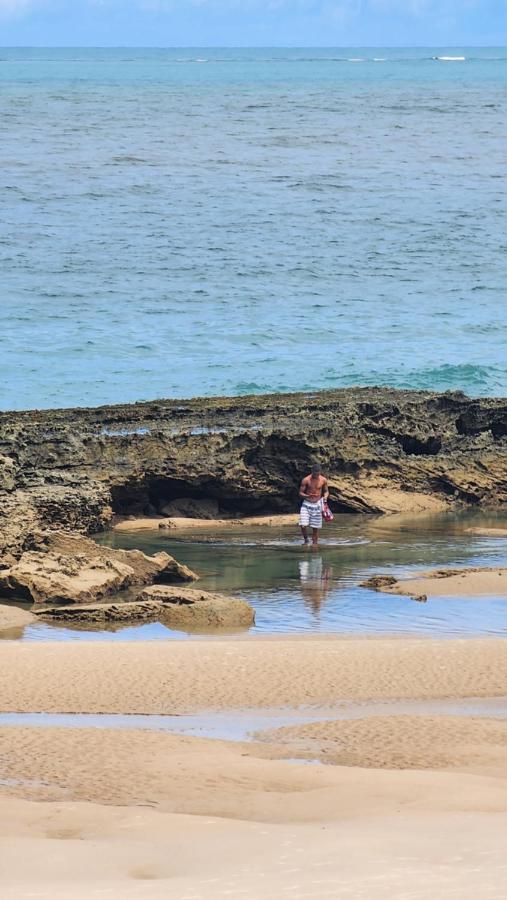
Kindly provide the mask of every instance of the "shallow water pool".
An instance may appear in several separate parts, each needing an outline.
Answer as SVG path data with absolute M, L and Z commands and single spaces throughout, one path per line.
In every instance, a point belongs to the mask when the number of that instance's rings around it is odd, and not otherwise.
M 302 546 L 296 529 L 259 528 L 176 533 L 160 530 L 102 535 L 101 541 L 112 546 L 128 548 L 137 547 L 149 553 L 164 549 L 201 574 L 200 586 L 205 589 L 242 596 L 256 609 L 256 623 L 249 635 L 337 633 L 349 635 L 405 634 L 446 637 L 467 636 L 504 636 L 507 632 L 507 600 L 505 596 L 475 598 L 439 597 L 422 604 L 405 597 L 379 593 L 359 587 L 361 581 L 375 573 L 408 575 L 411 571 L 436 567 L 507 566 L 507 538 L 475 535 L 475 527 L 507 527 L 507 514 L 467 512 L 456 514 L 384 517 L 341 515 L 324 531 L 318 551 Z M 24 640 L 162 640 L 198 637 L 171 630 L 160 623 L 95 629 L 38 623 L 24 629 Z

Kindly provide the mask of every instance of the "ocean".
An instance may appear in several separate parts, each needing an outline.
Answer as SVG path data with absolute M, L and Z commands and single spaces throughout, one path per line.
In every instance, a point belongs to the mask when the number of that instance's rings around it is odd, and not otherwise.
M 356 49 L 352 50 L 0 49 L 0 409 L 94 405 L 157 398 L 299 390 L 375 384 L 421 389 L 462 390 L 474 396 L 507 394 L 506 332 L 507 234 L 507 49 Z

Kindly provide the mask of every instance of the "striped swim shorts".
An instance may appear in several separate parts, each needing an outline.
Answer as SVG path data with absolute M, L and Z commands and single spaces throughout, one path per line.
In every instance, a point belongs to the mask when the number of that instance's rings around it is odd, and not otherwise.
M 299 524 L 303 527 L 321 528 L 323 523 L 322 520 L 322 501 L 314 502 L 304 500 L 301 507 L 300 514 Z

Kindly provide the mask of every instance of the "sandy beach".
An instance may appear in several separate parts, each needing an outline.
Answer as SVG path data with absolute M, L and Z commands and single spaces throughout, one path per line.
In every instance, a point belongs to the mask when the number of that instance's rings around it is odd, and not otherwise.
M 490 716 L 410 714 L 410 703 L 444 699 L 505 697 L 507 680 L 507 650 L 500 640 L 345 639 L 325 637 L 162 643 L 4 643 L 1 648 L 2 711 L 184 714 L 201 710 L 251 710 L 253 723 L 256 709 L 316 709 L 316 722 L 278 727 L 263 732 L 256 741 L 231 741 L 135 729 L 0 726 L 2 821 L 1 841 L 3 886 L 8 898 L 121 896 L 208 900 L 213 898 L 334 897 L 339 887 L 351 898 L 430 898 L 446 885 L 459 897 L 493 897 L 505 872 L 501 834 L 507 822 L 507 782 L 504 762 L 507 722 Z M 403 701 L 403 714 L 330 720 L 328 710 L 346 702 Z M 31 862 L 29 871 L 20 863 L 28 852 Z M 304 759 L 325 761 L 329 765 L 307 765 Z

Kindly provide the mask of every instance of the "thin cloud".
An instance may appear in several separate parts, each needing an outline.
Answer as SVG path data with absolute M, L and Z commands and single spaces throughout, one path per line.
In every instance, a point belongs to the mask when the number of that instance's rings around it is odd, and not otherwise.
M 16 17 L 21 15 L 29 9 L 31 5 L 30 0 L 0 0 L 0 16 L 5 17 Z
M 458 13 L 462 13 L 476 9 L 479 7 L 481 0 L 368 0 L 366 5 L 369 10 L 380 13 L 418 16 L 439 15 L 446 15 Z

